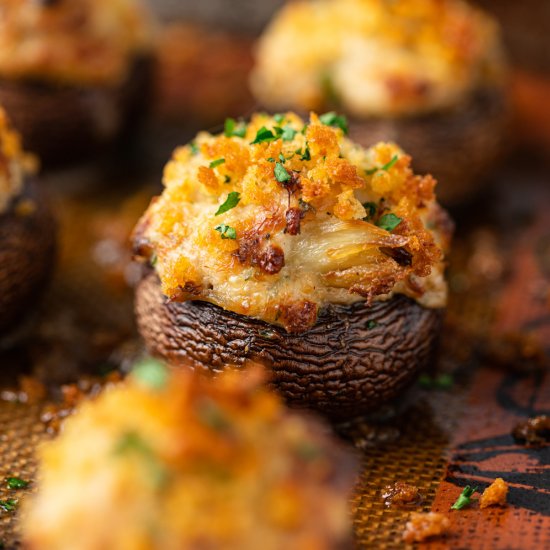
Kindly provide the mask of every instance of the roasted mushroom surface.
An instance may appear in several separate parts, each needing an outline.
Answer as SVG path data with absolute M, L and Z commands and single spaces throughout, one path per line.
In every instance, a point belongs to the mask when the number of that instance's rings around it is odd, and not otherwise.
M 0 336 L 5 336 L 15 330 L 20 320 L 28 313 L 35 309 L 36 300 L 47 282 L 53 263 L 55 244 L 55 224 L 47 197 L 35 179 L 35 160 L 24 153 L 21 147 L 19 135 L 11 129 L 4 111 L 0 109 L 0 310 L 2 314 L 0 318 Z
M 336 109 L 349 115 L 352 136 L 364 145 L 371 145 L 374 139 L 395 140 L 418 161 L 418 170 L 430 172 L 440 181 L 439 198 L 445 204 L 456 204 L 471 195 L 487 175 L 502 151 L 508 122 L 508 102 L 505 92 L 505 67 L 498 27 L 489 16 L 461 0 L 409 0 L 398 2 L 386 0 L 302 0 L 285 5 L 275 17 L 259 41 L 255 67 L 251 79 L 252 90 L 262 106 L 270 110 L 294 109 L 300 111 Z
M 213 370 L 250 360 L 264 364 L 274 373 L 274 383 L 291 402 L 316 408 L 329 414 L 367 411 L 392 398 L 412 380 L 416 372 L 428 362 L 436 342 L 441 310 L 445 307 L 447 290 L 444 274 L 444 255 L 449 245 L 452 223 L 433 197 L 434 178 L 415 176 L 410 167 L 411 159 L 395 145 L 382 143 L 366 150 L 345 138 L 345 120 L 334 113 L 312 117 L 308 124 L 291 112 L 274 116 L 256 115 L 249 124 L 228 120 L 223 135 L 200 134 L 192 144 L 178 149 L 164 171 L 165 192 L 154 200 L 134 231 L 135 252 L 153 266 L 153 271 L 137 289 L 136 307 L 140 329 L 151 352 L 175 362 Z
M 116 138 L 141 115 L 149 99 L 153 64 L 152 59 L 153 32 L 150 17 L 138 0 L 88 0 L 44 2 L 10 0 L 4 3 L 0 28 L 0 99 L 17 128 L 22 132 L 26 148 L 39 154 L 46 164 L 73 162 L 90 155 Z
M 107 390 L 95 401 L 84 403 L 76 414 L 65 423 L 60 437 L 42 448 L 37 494 L 23 509 L 23 540 L 29 550 L 88 550 L 153 548 L 157 550 L 179 550 L 185 548 L 270 549 L 338 549 L 351 547 L 347 502 L 356 476 L 356 460 L 317 420 L 288 411 L 274 394 L 259 386 L 257 374 L 229 372 L 214 381 L 186 372 L 167 373 L 157 364 L 148 362 L 139 366 L 127 383 Z
M 267 365 L 271 373 L 271 382 L 293 406 L 315 409 L 334 419 L 352 418 L 371 411 L 389 402 L 414 380 L 417 370 L 432 361 L 442 319 L 442 311 L 426 309 L 405 296 L 398 296 L 386 302 L 376 302 L 370 307 L 360 302 L 348 306 L 331 305 L 321 310 L 316 324 L 306 332 L 289 334 L 280 327 L 240 315 L 206 302 L 165 303 L 156 274 L 151 274 L 139 284 L 136 299 L 136 309 L 139 328 L 153 354 L 168 359 L 170 364 L 215 372 L 222 371 L 226 365 L 245 366 L 249 363 Z

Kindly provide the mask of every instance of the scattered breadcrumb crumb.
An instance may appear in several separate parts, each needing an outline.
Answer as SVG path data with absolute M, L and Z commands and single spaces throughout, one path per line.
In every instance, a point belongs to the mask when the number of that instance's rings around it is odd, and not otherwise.
M 422 542 L 430 538 L 442 536 L 448 533 L 450 526 L 450 520 L 444 514 L 433 512 L 423 513 L 413 512 L 410 517 L 406 525 L 403 535 L 403 540 L 408 543 L 418 542 Z
M 480 510 L 491 506 L 505 506 L 508 492 L 508 484 L 501 478 L 497 478 L 483 493 L 480 499 L 479 504 Z

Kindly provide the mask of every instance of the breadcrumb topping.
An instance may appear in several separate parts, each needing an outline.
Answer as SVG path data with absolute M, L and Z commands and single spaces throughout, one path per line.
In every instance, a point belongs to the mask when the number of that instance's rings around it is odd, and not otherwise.
M 13 198 L 17 197 L 22 191 L 25 176 L 34 173 L 37 167 L 36 159 L 23 151 L 19 133 L 12 129 L 4 109 L 0 107 L 0 214 L 6 211 L 10 204 Z
M 160 278 L 164 294 L 172 301 L 205 300 L 240 314 L 251 316 L 284 326 L 289 331 L 303 331 L 315 323 L 318 309 L 330 303 L 348 304 L 363 300 L 388 299 L 394 293 L 406 294 L 426 307 L 441 308 L 447 303 L 443 259 L 450 240 L 451 223 L 434 198 L 435 180 L 430 176 L 416 176 L 411 169 L 411 159 L 394 144 L 380 143 L 367 150 L 345 138 L 345 120 L 333 113 L 319 117 L 313 113 L 308 124 L 292 112 L 274 116 L 256 114 L 249 124 L 232 122 L 223 135 L 199 134 L 192 144 L 178 148 L 164 170 L 164 193 L 154 200 L 134 231 L 135 253 L 150 260 Z
M 479 507 L 482 509 L 492 506 L 505 506 L 507 501 L 507 496 L 509 488 L 505 481 L 501 478 L 496 478 L 494 482 L 489 486 L 485 490 L 480 498 Z
M 302 0 L 287 3 L 274 18 L 258 44 L 256 65 L 251 82 L 254 93 L 262 104 L 269 109 L 321 110 L 330 105 L 357 117 L 373 116 L 397 116 L 429 112 L 457 105 L 478 88 L 502 80 L 504 62 L 498 27 L 494 21 L 480 10 L 461 0 Z
M 3 0 L 0 21 L 0 74 L 3 78 L 18 79 L 44 79 L 62 83 L 101 84 L 117 84 L 125 79 L 134 56 L 151 49 L 153 34 L 150 15 L 140 0 L 59 0 L 49 1 L 23 0 Z
M 403 534 L 403 540 L 408 543 L 421 542 L 437 537 L 443 536 L 449 532 L 451 524 L 449 519 L 443 513 L 430 512 L 426 513 L 412 512 Z
M 76 540 L 84 540 L 86 550 L 157 548 L 165 550 L 192 548 L 294 549 L 298 550 L 340 548 L 350 532 L 346 500 L 354 482 L 355 461 L 334 442 L 317 422 L 286 410 L 277 396 L 260 387 L 256 375 L 243 376 L 231 371 L 214 380 L 200 378 L 187 371 L 163 376 L 156 372 L 107 389 L 94 401 L 84 402 L 78 412 L 66 421 L 60 436 L 42 448 L 37 495 L 25 509 L 23 530 L 26 548 L 45 550 L 74 550 Z

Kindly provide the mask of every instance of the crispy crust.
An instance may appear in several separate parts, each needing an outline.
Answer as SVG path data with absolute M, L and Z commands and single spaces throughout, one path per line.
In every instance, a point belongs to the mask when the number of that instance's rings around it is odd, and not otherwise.
M 164 194 L 154 199 L 134 231 L 135 254 L 154 265 L 165 295 L 173 301 L 200 299 L 237 313 L 284 326 L 290 332 L 308 329 L 303 324 L 290 322 L 286 313 L 301 310 L 300 317 L 314 325 L 315 310 L 329 304 L 347 304 L 358 301 L 386 300 L 392 292 L 408 295 L 427 308 L 445 307 L 444 257 L 450 242 L 447 223 L 434 195 L 435 180 L 430 176 L 416 176 L 411 169 L 411 158 L 394 144 L 380 143 L 366 150 L 346 138 L 341 128 L 328 125 L 312 112 L 309 125 L 292 113 L 272 117 L 264 114 L 255 115 L 249 124 L 241 124 L 239 136 L 199 134 L 193 144 L 178 148 L 164 170 Z M 271 138 L 261 141 L 266 132 Z
M 389 119 L 352 120 L 350 124 L 350 136 L 365 147 L 382 139 L 398 142 L 414 160 L 414 168 L 421 173 L 431 173 L 438 181 L 437 191 L 438 199 L 445 205 L 455 205 L 473 196 L 486 182 L 486 178 L 505 149 L 507 131 L 510 120 L 509 104 L 503 89 L 499 88 L 480 90 L 470 101 L 459 106 L 454 110 L 417 117 Z
M 136 312 L 139 329 L 151 353 L 167 360 L 172 364 L 219 372 L 229 365 L 242 366 L 250 361 L 265 365 L 272 376 L 272 382 L 290 404 L 315 409 L 331 417 L 346 418 L 374 410 L 399 395 L 414 379 L 416 374 L 430 362 L 436 347 L 443 311 L 425 309 L 406 297 L 397 296 L 386 302 L 376 302 L 370 308 L 361 302 L 346 306 L 330 306 L 322 310 L 315 325 L 304 333 L 290 334 L 280 327 L 230 312 L 205 302 L 168 303 L 162 293 L 157 276 L 151 273 L 142 280 L 136 291 Z
M 0 336 L 15 329 L 15 325 L 27 314 L 35 308 L 36 302 L 50 276 L 55 252 L 55 224 L 45 193 L 35 181 L 28 181 L 21 196 L 14 200 L 9 210 L 0 216 L 0 310 L 2 314 L 0 318 Z
M 152 90 L 153 59 L 149 57 L 136 58 L 128 79 L 120 86 L 63 86 L 34 81 L 22 81 L 0 80 L 0 102 L 9 114 L 14 126 L 20 131 L 26 149 L 38 154 L 46 165 L 69 164 L 91 156 L 120 136 L 131 131 L 142 117 L 148 105 Z

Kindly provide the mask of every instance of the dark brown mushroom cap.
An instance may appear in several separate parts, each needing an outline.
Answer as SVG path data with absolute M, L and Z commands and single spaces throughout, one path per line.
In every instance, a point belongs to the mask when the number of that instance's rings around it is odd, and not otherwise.
M 0 103 L 5 109 L 13 125 L 21 134 L 25 149 L 37 154 L 46 165 L 69 164 L 90 157 L 122 135 L 130 133 L 145 111 L 151 98 L 153 61 L 151 57 L 142 57 L 135 61 L 128 79 L 118 87 L 96 86 L 65 86 L 35 81 L 0 80 Z
M 242 366 L 249 361 L 264 365 L 272 375 L 272 383 L 291 405 L 312 408 L 334 418 L 348 418 L 372 411 L 390 401 L 411 384 L 418 372 L 428 365 L 436 349 L 443 311 L 426 309 L 407 297 L 397 295 L 387 302 L 376 302 L 370 307 L 361 302 L 348 306 L 334 305 L 322 309 L 317 322 L 311 329 L 299 334 L 288 333 L 280 327 L 230 312 L 209 303 L 197 301 L 180 303 L 168 302 L 162 293 L 157 275 L 151 272 L 143 278 L 136 291 L 136 312 L 139 329 L 150 352 L 175 365 L 219 371 L 228 365 Z
M 522 2 L 515 0 L 476 0 L 486 11 L 497 17 L 503 28 L 503 38 L 508 50 L 513 65 L 530 70 L 550 75 L 550 2 L 546 0 L 529 0 Z
M 502 153 L 506 143 L 509 114 L 508 101 L 503 90 L 495 88 L 481 90 L 468 102 L 460 105 L 450 111 L 406 118 L 385 118 L 364 120 L 350 119 L 350 138 L 365 146 L 382 141 L 394 141 L 408 154 L 412 156 L 414 169 L 418 173 L 430 173 L 438 180 L 437 193 L 438 199 L 442 205 L 455 205 L 474 195 L 489 174 Z
M 35 182 L 29 181 L 25 185 L 22 195 L 15 199 L 7 212 L 0 215 L 0 335 L 4 335 L 13 331 L 27 312 L 34 311 L 37 299 L 47 282 L 53 266 L 55 253 L 55 224 L 52 213 L 44 192 Z

